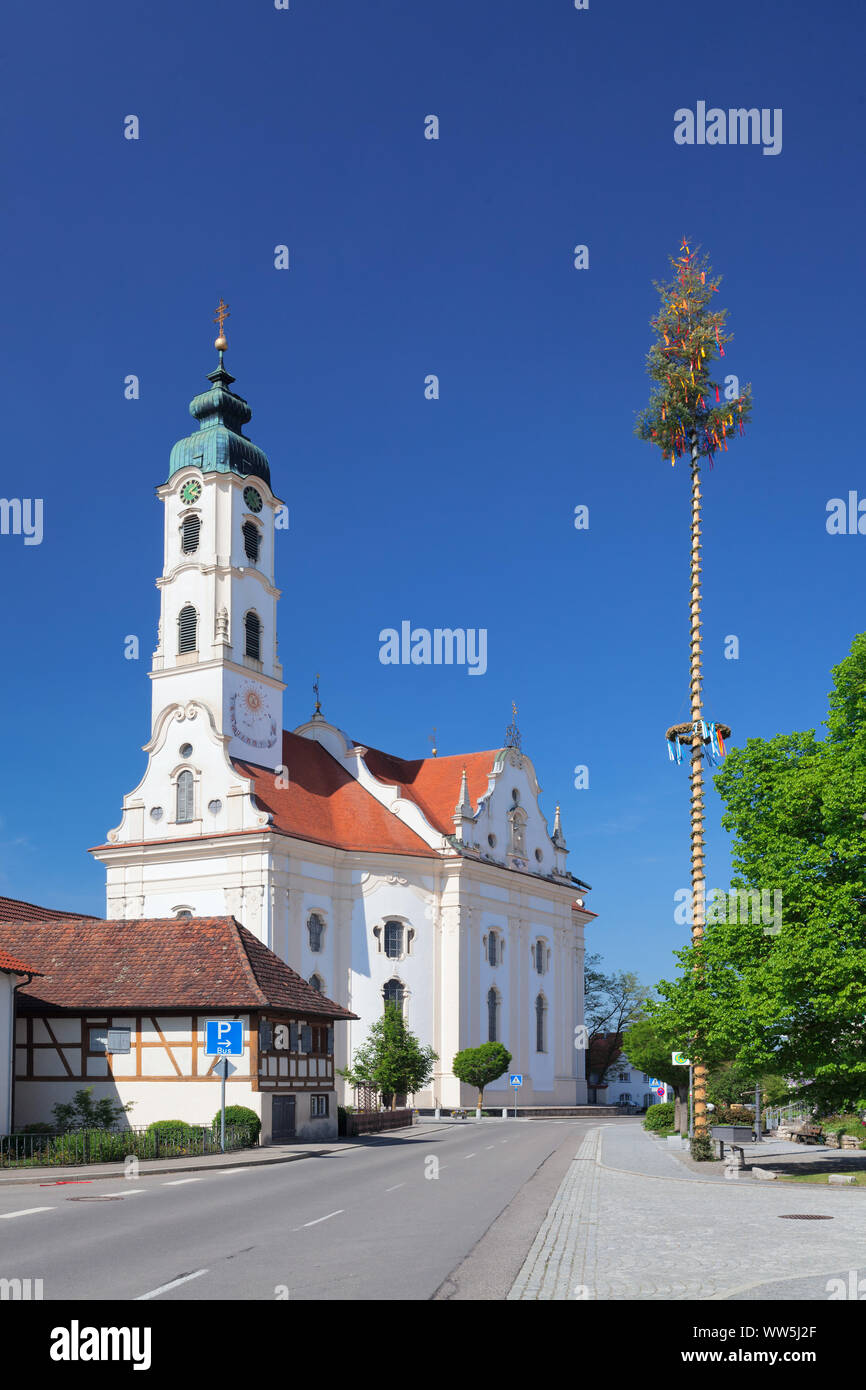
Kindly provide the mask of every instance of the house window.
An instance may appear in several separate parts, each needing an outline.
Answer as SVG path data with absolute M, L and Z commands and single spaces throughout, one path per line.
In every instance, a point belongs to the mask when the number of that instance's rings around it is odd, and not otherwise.
M 620 1071 L 618 1075 L 618 1081 L 622 1083 L 629 1083 L 630 1079 L 630 1071 Z
M 314 953 L 320 953 L 322 949 L 322 941 L 324 925 L 320 916 L 313 912 L 309 917 L 307 925 L 308 929 L 309 947 L 310 951 Z
M 540 1053 L 546 1052 L 546 1025 L 547 1005 L 542 995 L 539 995 L 536 1000 L 535 1008 L 536 1016 L 536 1051 Z
M 131 1030 L 127 1028 L 120 1028 L 90 1027 L 89 1032 L 89 1052 L 102 1054 L 115 1053 L 129 1053 L 131 1048 Z
M 200 538 L 200 516 L 192 514 L 185 517 L 182 524 L 181 539 L 181 548 L 184 554 L 192 554 L 198 550 Z
M 329 1113 L 329 1096 L 326 1094 L 322 1095 L 312 1095 L 310 1112 L 311 1118 L 318 1118 L 327 1117 Z
M 496 990 L 491 988 L 488 992 L 487 997 L 488 1023 L 488 1041 L 498 1041 L 499 1005 L 499 999 Z
M 244 522 L 242 529 L 245 553 L 248 559 L 254 563 L 258 562 L 260 546 L 260 532 L 253 522 Z
M 313 989 L 322 994 L 324 987 L 323 982 L 320 976 L 314 973 L 310 978 L 309 983 Z
M 188 822 L 194 820 L 194 784 L 192 771 L 184 770 L 179 775 L 177 781 L 177 813 L 176 818 L 177 822 Z
M 253 612 L 249 612 L 244 617 L 245 632 L 245 655 L 256 660 L 261 660 L 261 622 L 257 614 Z
M 197 616 L 195 608 L 191 605 L 185 605 L 180 611 L 178 618 L 178 653 L 181 654 L 196 651 L 197 637 Z
M 402 1012 L 405 994 L 404 988 L 401 982 L 394 978 L 386 983 L 383 990 L 383 994 L 384 1004 L 386 1009 L 389 1004 L 393 1004 Z
M 386 922 L 385 927 L 385 953 L 389 958 L 398 959 L 403 955 L 403 926 L 398 922 Z
M 273 1049 L 273 1026 L 269 1020 L 262 1019 L 259 1025 L 259 1050 L 267 1052 Z
M 498 945 L 497 934 L 491 931 L 488 936 L 487 945 L 487 953 L 488 963 L 492 966 L 498 965 Z

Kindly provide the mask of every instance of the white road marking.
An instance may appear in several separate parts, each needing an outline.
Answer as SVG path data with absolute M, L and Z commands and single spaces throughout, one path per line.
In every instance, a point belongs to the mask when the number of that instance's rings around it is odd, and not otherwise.
M 477 1156 L 477 1154 L 474 1150 L 473 1152 L 465 1155 L 464 1156 L 465 1159 L 468 1159 L 472 1157 Z
M 18 1217 L 54 1209 L 52 1206 L 43 1206 L 41 1207 L 29 1208 L 2 1214 L 1 1219 L 13 1219 Z
M 203 1268 L 192 1273 L 181 1276 L 174 1280 L 144 1294 L 137 1297 L 136 1301 L 142 1301 L 154 1298 L 161 1294 L 192 1280 L 202 1276 L 209 1271 Z
M 246 1167 L 231 1169 L 214 1169 L 212 1175 L 229 1175 L 248 1171 Z
M 123 1194 L 123 1198 L 136 1195 L 146 1195 L 145 1189 L 134 1189 L 130 1191 Z
M 167 1186 L 182 1185 L 199 1181 L 202 1179 L 196 1178 L 189 1178 L 191 1179 L 175 1180 L 163 1183 L 162 1185 Z
M 323 1217 L 307 1223 L 303 1223 L 303 1227 L 310 1227 L 332 1218 L 332 1217 L 343 1213 L 343 1209 L 339 1209 Z
M 488 1145 L 487 1147 L 486 1145 L 486 1150 L 489 1150 L 494 1148 L 494 1145 Z
M 385 1188 L 386 1193 L 393 1191 L 398 1189 L 396 1188 L 402 1187 L 406 1183 L 400 1183 L 386 1189 Z

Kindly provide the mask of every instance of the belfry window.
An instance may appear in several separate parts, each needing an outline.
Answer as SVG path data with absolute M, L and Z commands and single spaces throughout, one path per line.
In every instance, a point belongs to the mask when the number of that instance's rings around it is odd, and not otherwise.
M 536 1052 L 541 1053 L 546 1052 L 546 1025 L 547 1005 L 542 995 L 538 995 L 536 999 L 535 1007 L 536 1017 Z
M 188 822 L 194 820 L 194 783 L 192 771 L 184 770 L 179 775 L 177 781 L 177 822 Z
M 200 538 L 200 519 L 198 515 L 192 514 L 185 517 L 182 524 L 181 539 L 181 548 L 184 554 L 192 554 L 198 550 Z
M 245 627 L 245 655 L 256 660 L 261 660 L 261 622 L 257 614 L 250 612 L 245 615 L 244 621 Z
M 257 527 L 251 522 L 245 522 L 242 529 L 245 553 L 248 559 L 254 563 L 258 563 L 261 537 Z
M 178 650 L 179 654 L 197 651 L 197 616 L 195 608 L 191 605 L 186 605 L 181 609 L 178 619 Z

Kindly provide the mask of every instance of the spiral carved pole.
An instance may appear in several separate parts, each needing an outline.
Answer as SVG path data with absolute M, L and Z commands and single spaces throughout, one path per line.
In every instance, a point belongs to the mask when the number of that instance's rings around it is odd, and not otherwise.
M 701 505 L 700 468 L 697 438 L 693 433 L 691 440 L 691 490 L 692 494 L 691 527 L 690 620 L 690 700 L 693 729 L 699 730 L 702 717 L 701 563 Z M 704 933 L 705 919 L 705 877 L 703 763 L 703 743 L 699 732 L 694 732 L 692 740 L 690 777 L 691 805 L 692 945 L 699 946 Z M 696 1140 L 707 1135 L 706 1086 L 706 1066 L 697 1056 L 694 1060 L 694 1135 Z

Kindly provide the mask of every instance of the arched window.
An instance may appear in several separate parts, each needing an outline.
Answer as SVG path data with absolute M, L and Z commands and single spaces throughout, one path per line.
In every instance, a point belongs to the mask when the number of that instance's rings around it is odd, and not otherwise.
M 385 984 L 383 991 L 383 998 L 385 1007 L 392 1003 L 402 1012 L 405 994 L 404 988 L 401 982 L 394 977 Z
M 181 546 L 183 553 L 188 554 L 194 553 L 198 549 L 200 540 L 200 519 L 198 515 L 192 514 L 185 517 L 182 524 L 181 541 Z
M 403 927 L 401 923 L 390 921 L 385 924 L 385 955 L 393 959 L 399 959 L 403 953 Z
M 322 941 L 324 926 L 321 918 L 317 913 L 312 913 L 309 918 L 307 925 L 310 951 L 314 953 L 319 953 L 322 949 Z
M 310 978 L 309 983 L 313 989 L 322 994 L 324 988 L 322 979 L 319 975 L 314 973 Z
M 487 997 L 488 1023 L 488 1041 L 498 1041 L 498 1025 L 499 1001 L 497 993 L 495 989 L 491 988 L 488 992 Z
M 498 965 L 498 939 L 495 931 L 491 931 L 488 936 L 487 941 L 487 953 L 488 963 L 492 966 Z
M 540 1053 L 546 1052 L 546 1025 L 547 1005 L 542 995 L 538 995 L 536 999 L 535 1007 L 536 1019 L 536 1051 Z
M 180 611 L 178 618 L 178 650 L 179 654 L 196 651 L 197 645 L 197 616 L 195 608 L 187 603 Z
M 261 623 L 257 614 L 249 611 L 244 617 L 245 631 L 245 655 L 257 660 L 261 660 Z
M 244 543 L 245 553 L 248 559 L 254 563 L 258 563 L 261 537 L 259 530 L 254 523 L 248 521 L 243 524 L 242 531 Z
M 177 781 L 177 812 L 176 821 L 181 822 L 186 822 L 194 820 L 194 783 L 192 771 L 184 770 L 179 775 Z
M 545 947 L 543 941 L 539 940 L 535 946 L 535 969 L 538 974 L 543 974 L 545 969 Z

